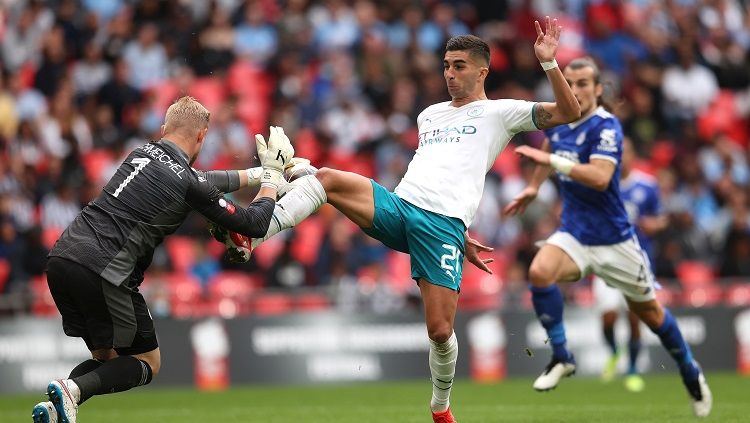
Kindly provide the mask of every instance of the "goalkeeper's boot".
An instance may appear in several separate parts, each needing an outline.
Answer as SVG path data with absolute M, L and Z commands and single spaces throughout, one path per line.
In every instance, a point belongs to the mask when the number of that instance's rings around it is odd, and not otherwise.
M 606 363 L 601 375 L 601 380 L 604 382 L 611 382 L 615 377 L 617 373 L 617 364 L 619 360 L 620 356 L 620 350 L 618 349 L 615 353 L 610 356 Z
M 49 401 L 37 403 L 33 409 L 32 414 L 32 418 L 34 423 L 58 423 L 57 412 L 53 404 Z
M 690 396 L 693 410 L 696 417 L 705 417 L 709 415 L 712 407 L 712 394 L 706 381 L 703 373 L 699 365 L 694 361 L 688 366 L 681 366 L 680 371 L 684 384 Z
M 80 391 L 77 385 L 71 379 L 58 379 L 49 383 L 47 390 L 47 394 L 57 412 L 58 423 L 76 423 L 78 403 L 80 397 Z
M 575 374 L 576 366 L 574 357 L 571 353 L 569 357 L 566 361 L 561 361 L 553 355 L 552 359 L 543 372 L 535 381 L 533 385 L 534 389 L 541 392 L 551 390 L 555 388 L 563 377 L 568 377 Z
M 442 412 L 432 412 L 433 423 L 457 423 L 451 412 L 450 408 L 449 408 Z

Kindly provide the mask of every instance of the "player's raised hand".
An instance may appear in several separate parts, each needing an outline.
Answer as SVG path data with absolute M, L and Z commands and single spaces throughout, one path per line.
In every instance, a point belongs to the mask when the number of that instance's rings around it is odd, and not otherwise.
M 515 153 L 527 158 L 533 161 L 538 164 L 543 165 L 550 165 L 550 155 L 548 152 L 532 147 L 524 145 L 525 146 L 520 146 L 515 149 Z
M 527 187 L 512 200 L 503 210 L 503 214 L 510 216 L 521 214 L 525 211 L 527 207 L 536 197 L 538 193 L 537 189 L 533 187 Z
M 493 274 L 492 270 L 488 267 L 488 264 L 494 262 L 494 258 L 483 259 L 479 256 L 481 252 L 489 252 L 494 251 L 494 249 L 483 245 L 476 240 L 471 238 L 466 234 L 465 245 L 465 258 L 472 264 L 478 268 L 490 274 Z
M 284 167 L 291 163 L 294 154 L 294 150 L 289 139 L 284 133 L 283 128 L 279 127 L 271 126 L 268 143 L 261 134 L 255 134 L 256 146 L 259 158 L 263 167 L 263 173 L 261 176 L 261 186 L 276 188 L 285 183 L 283 175 Z
M 551 19 L 546 15 L 545 20 L 546 25 L 544 33 L 538 20 L 534 22 L 534 23 L 537 34 L 537 38 L 534 45 L 535 54 L 540 62 L 547 62 L 552 61 L 555 57 L 562 28 L 558 23 L 557 19 Z

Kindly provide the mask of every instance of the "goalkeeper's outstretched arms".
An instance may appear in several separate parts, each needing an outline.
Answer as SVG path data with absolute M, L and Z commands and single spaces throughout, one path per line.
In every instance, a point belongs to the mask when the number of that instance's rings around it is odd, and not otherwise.
M 253 238 L 261 237 L 266 234 L 273 212 L 279 186 L 284 183 L 283 172 L 285 166 L 290 163 L 295 151 L 281 127 L 271 127 L 268 143 L 261 135 L 256 135 L 256 142 L 259 157 L 263 166 L 261 177 L 261 188 L 256 199 L 246 208 L 237 207 L 231 200 L 225 198 L 219 188 L 199 176 L 199 183 L 191 186 L 186 197 L 187 201 L 192 208 L 198 211 L 214 223 L 228 230 Z

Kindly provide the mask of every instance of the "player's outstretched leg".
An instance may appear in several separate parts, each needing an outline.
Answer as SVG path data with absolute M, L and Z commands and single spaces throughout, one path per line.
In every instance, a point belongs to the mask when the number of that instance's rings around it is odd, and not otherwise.
M 536 314 L 540 322 L 545 329 L 552 345 L 553 353 L 552 359 L 540 376 L 534 381 L 533 388 L 538 391 L 547 391 L 555 388 L 561 379 L 574 374 L 576 366 L 574 355 L 567 350 L 565 331 L 563 323 L 563 299 L 559 287 L 555 284 L 543 288 L 531 286 L 532 300 Z
M 664 308 L 654 300 L 640 303 L 629 302 L 631 310 L 639 316 L 659 338 L 664 347 L 677 363 L 681 377 L 690 397 L 694 414 L 699 417 L 705 417 L 709 415 L 712 407 L 712 395 L 699 364 L 694 360 L 689 346 L 685 341 L 675 320 L 668 309 Z
M 264 241 L 276 234 L 284 230 L 295 226 L 318 209 L 327 199 L 326 191 L 315 175 L 307 175 L 299 178 L 289 184 L 295 187 L 288 190 L 284 196 L 277 202 L 269 228 L 265 237 L 252 240 L 252 248 L 255 248 Z
M 32 412 L 32 418 L 34 423 L 58 423 L 57 412 L 53 403 L 49 401 L 44 401 L 46 402 L 41 402 L 35 405 Z

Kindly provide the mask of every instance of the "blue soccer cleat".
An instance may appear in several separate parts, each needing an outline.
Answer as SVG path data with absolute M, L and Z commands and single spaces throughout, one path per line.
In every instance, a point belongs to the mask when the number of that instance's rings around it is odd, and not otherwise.
M 58 423 L 57 413 L 55 408 L 51 401 L 48 401 L 37 403 L 33 409 L 32 414 L 32 418 L 34 423 Z
M 58 379 L 49 383 L 47 390 L 47 394 L 57 413 L 58 422 L 63 423 L 76 423 L 77 415 L 78 401 L 80 397 L 80 391 L 78 387 L 72 380 L 66 379 L 67 380 Z

